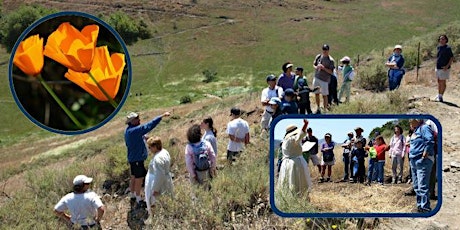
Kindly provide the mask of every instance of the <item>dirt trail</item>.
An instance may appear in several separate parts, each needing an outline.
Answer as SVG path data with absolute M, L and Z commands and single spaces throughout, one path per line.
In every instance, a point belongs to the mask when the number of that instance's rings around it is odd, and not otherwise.
M 460 127 L 460 88 L 459 77 L 460 63 L 455 63 L 452 70 L 450 79 L 447 83 L 447 89 L 444 98 L 445 103 L 435 102 L 433 101 L 437 93 L 437 85 L 435 80 L 431 79 L 424 84 L 413 85 L 413 83 L 406 82 L 400 90 L 407 90 L 410 94 L 422 99 L 415 102 L 417 111 L 430 114 L 437 118 L 441 124 L 442 128 L 442 169 L 444 169 L 442 176 L 442 205 L 440 211 L 434 216 L 429 218 L 407 219 L 409 218 L 393 219 L 385 221 L 380 225 L 379 229 L 460 229 L 460 212 L 460 199 L 458 195 L 460 179 L 460 174 L 455 167 L 451 166 L 451 162 L 460 162 L 460 134 L 458 130 Z M 416 74 L 412 72 L 407 74 L 406 79 L 410 80 L 415 79 L 414 74 Z M 427 66 L 426 74 L 434 74 L 430 67 Z

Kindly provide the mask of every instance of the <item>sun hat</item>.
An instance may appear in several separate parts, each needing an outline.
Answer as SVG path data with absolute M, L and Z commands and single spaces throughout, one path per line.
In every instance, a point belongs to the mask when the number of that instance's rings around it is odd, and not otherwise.
M 297 134 L 301 131 L 300 130 L 296 125 L 292 124 L 291 124 L 287 126 L 286 129 L 285 139 Z
M 400 45 L 395 45 L 394 49 L 392 50 L 398 49 L 402 50 L 402 46 Z
M 286 69 L 292 67 L 294 66 L 292 65 L 294 64 L 290 63 L 286 65 Z
M 268 103 L 268 104 L 273 105 L 277 105 L 281 104 L 281 99 L 277 97 L 272 97 Z
M 350 62 L 351 59 L 349 58 L 351 57 L 345 56 L 341 59 L 340 58 L 340 62 L 344 62 L 345 61 Z
M 332 135 L 330 133 L 326 133 L 325 136 L 326 137 L 330 137 L 331 139 Z
M 351 131 L 350 132 L 349 131 L 347 135 L 352 135 L 353 137 L 354 133 L 355 132 Z
M 127 116 L 126 118 L 126 122 L 124 123 L 128 124 L 136 118 L 140 117 L 138 116 L 140 115 L 134 112 L 130 112 Z
M 365 131 L 360 127 L 357 127 L 353 130 L 358 131 L 356 130 L 361 130 L 361 132 Z
M 79 185 L 88 184 L 92 182 L 93 180 L 93 178 L 85 176 L 86 175 L 79 175 L 74 178 L 73 183 L 75 185 Z

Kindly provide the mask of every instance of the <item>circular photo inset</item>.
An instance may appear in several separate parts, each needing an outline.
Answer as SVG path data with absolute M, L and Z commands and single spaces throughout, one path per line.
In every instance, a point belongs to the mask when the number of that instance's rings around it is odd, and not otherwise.
M 48 16 L 39 20 L 26 29 L 20 37 L 13 48 L 9 64 L 9 73 L 10 87 L 14 98 L 21 111 L 33 122 L 39 126 L 50 131 L 63 134 L 79 134 L 91 131 L 100 127 L 113 118 L 121 108 L 127 97 L 131 80 L 131 65 L 127 49 L 122 39 L 115 30 L 97 17 L 82 12 L 62 12 Z

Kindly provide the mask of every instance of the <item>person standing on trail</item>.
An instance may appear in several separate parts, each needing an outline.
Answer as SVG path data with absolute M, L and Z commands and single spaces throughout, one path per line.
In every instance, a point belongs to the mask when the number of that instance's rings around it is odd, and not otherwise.
M 350 63 L 351 59 L 347 56 L 344 56 L 340 61 L 342 65 L 338 67 L 342 72 L 343 81 L 341 87 L 339 91 L 338 98 L 339 104 L 341 101 L 341 97 L 342 99 L 343 94 L 345 94 L 345 103 L 348 103 L 350 98 L 350 94 L 351 84 L 355 74 L 353 67 Z
M 444 34 L 439 36 L 438 40 L 439 44 L 437 48 L 437 56 L 436 67 L 435 71 L 438 82 L 438 94 L 435 101 L 443 102 L 443 96 L 446 89 L 446 82 L 449 77 L 450 73 L 450 69 L 454 58 L 453 53 L 451 47 L 447 45 L 448 41 L 448 36 Z
M 352 149 L 353 143 L 352 143 L 354 135 L 352 131 L 347 134 L 347 137 L 341 146 L 343 148 L 343 152 L 344 172 L 344 176 L 341 182 L 349 182 L 350 178 L 350 175 L 352 178 L 353 174 L 352 167 L 349 166 L 351 166 L 350 161 L 350 155 L 352 151 Z
M 307 134 L 302 140 L 302 144 L 304 144 L 306 142 L 311 142 L 315 143 L 311 149 L 309 151 L 305 152 L 302 153 L 308 165 L 310 159 L 313 165 L 313 166 L 317 166 L 319 175 L 321 172 L 321 163 L 318 156 L 319 148 L 319 142 L 318 140 L 313 134 L 312 128 L 308 127 L 310 128 L 307 128 Z
M 330 182 L 331 181 L 332 167 L 335 163 L 335 158 L 333 150 L 335 145 L 335 144 L 332 140 L 332 136 L 330 133 L 326 133 L 324 137 L 325 141 L 326 142 L 323 142 L 321 146 L 322 158 L 321 166 L 322 168 L 320 180 L 319 182 L 321 183 L 325 181 Z M 327 177 L 326 181 L 324 178 L 326 170 L 326 166 L 328 171 Z
M 262 106 L 265 106 L 265 109 L 262 115 L 261 122 L 261 126 L 262 130 L 267 130 L 268 132 L 269 127 L 269 123 L 270 119 L 274 112 L 269 103 L 271 99 L 271 98 L 278 97 L 276 98 L 282 99 L 283 95 L 283 91 L 284 92 L 282 87 L 276 85 L 276 80 L 277 80 L 276 76 L 275 76 L 271 74 L 266 77 L 266 82 L 267 80 L 268 87 L 262 90 L 261 99 Z
M 390 141 L 389 145 L 387 146 L 387 150 L 389 150 L 392 166 L 392 175 L 393 173 L 392 182 L 393 184 L 400 183 L 402 183 L 403 171 L 404 162 L 405 140 L 401 126 L 397 125 L 394 128 L 394 134 Z
M 93 180 L 93 178 L 82 175 L 77 175 L 73 181 L 73 192 L 69 193 L 60 199 L 60 201 L 54 206 L 54 211 L 57 216 L 68 224 L 71 229 L 88 229 L 98 227 L 100 228 L 100 221 L 105 211 L 104 205 L 98 195 L 95 192 L 88 190 Z M 67 210 L 70 214 L 66 213 Z
M 235 107 L 230 110 L 231 121 L 227 125 L 226 133 L 227 133 L 229 138 L 229 142 L 227 146 L 227 160 L 231 163 L 235 160 L 234 156 L 238 156 L 242 152 L 244 147 L 243 144 L 246 145 L 250 143 L 249 127 L 248 122 L 241 118 L 241 110 Z
M 148 172 L 146 176 L 145 187 L 145 198 L 146 202 L 147 210 L 150 216 L 152 215 L 151 207 L 154 207 L 156 202 L 156 198 L 162 194 L 166 193 L 173 194 L 173 188 L 172 177 L 170 171 L 171 160 L 169 152 L 162 147 L 162 143 L 160 137 L 150 137 L 147 141 L 148 148 L 153 155 L 148 167 Z
M 323 106 L 326 111 L 328 108 L 329 83 L 331 80 L 331 76 L 335 68 L 334 64 L 334 60 L 329 54 L 329 45 L 325 44 L 322 47 L 322 53 L 317 55 L 313 63 L 313 66 L 315 70 L 315 73 L 313 81 L 313 88 L 319 87 L 321 89 L 315 93 L 315 99 L 317 107 L 316 114 L 321 114 L 320 107 L 320 93 L 323 98 Z
M 130 171 L 131 175 L 129 188 L 131 200 L 136 201 L 138 206 L 146 205 L 145 204 L 141 197 L 141 190 L 145 175 L 146 175 L 147 171 L 144 165 L 144 161 L 147 159 L 148 153 L 145 142 L 146 134 L 156 127 L 164 117 L 170 116 L 170 113 L 168 112 L 156 117 L 150 121 L 146 123 L 141 125 L 140 120 L 139 114 L 132 112 L 131 111 L 126 118 L 127 127 L 124 134 L 126 147 L 127 147 L 127 158 L 130 165 Z
M 403 67 L 405 62 L 404 58 L 402 54 L 402 46 L 397 44 L 394 48 L 392 55 L 390 56 L 385 64 L 389 69 L 388 72 L 389 86 L 389 90 L 391 91 L 396 89 L 399 88 L 402 79 L 405 73 L 405 71 Z
M 217 158 L 217 140 L 216 135 L 217 137 L 217 131 L 214 127 L 214 123 L 212 118 L 210 117 L 204 118 L 200 125 L 201 129 L 203 129 L 206 131 L 205 132 L 202 137 L 202 140 L 205 140 L 209 142 L 213 148 L 213 150 Z
M 310 98 L 310 92 L 312 92 L 320 88 L 313 89 L 309 88 L 308 83 L 307 77 L 303 74 L 304 69 L 301 67 L 297 67 L 295 72 L 296 76 L 293 88 L 297 96 L 297 102 L 299 110 L 299 114 L 312 114 Z
M 185 161 L 187 170 L 190 176 L 190 180 L 192 184 L 202 185 L 206 188 L 210 189 L 210 181 L 216 174 L 216 157 L 211 144 L 207 141 L 202 139 L 201 129 L 199 125 L 193 125 L 188 129 L 187 134 L 188 144 L 186 145 L 185 152 Z

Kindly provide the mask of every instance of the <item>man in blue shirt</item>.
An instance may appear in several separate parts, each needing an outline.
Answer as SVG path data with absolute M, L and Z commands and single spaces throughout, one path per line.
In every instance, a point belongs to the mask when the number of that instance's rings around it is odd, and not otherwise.
M 443 102 L 443 95 L 446 89 L 446 80 L 449 79 L 451 65 L 453 61 L 453 53 L 451 47 L 447 45 L 448 39 L 446 35 L 441 35 L 438 39 L 439 45 L 437 48 L 437 53 L 436 72 L 436 76 L 438 80 L 438 94 L 435 100 L 436 101 Z
M 132 200 L 136 200 L 137 204 L 140 205 L 142 200 L 140 192 L 141 190 L 143 181 L 147 171 L 144 165 L 144 161 L 146 160 L 148 155 L 148 151 L 145 144 L 146 137 L 145 135 L 158 125 L 163 117 L 171 116 L 169 112 L 168 112 L 156 117 L 150 121 L 146 123 L 141 125 L 140 121 L 139 114 L 132 112 L 126 117 L 126 122 L 125 122 L 128 126 L 125 131 L 125 143 L 127 147 L 127 158 L 130 165 L 131 176 L 130 181 L 130 195 Z

